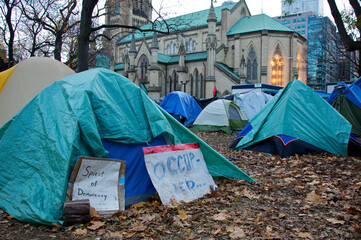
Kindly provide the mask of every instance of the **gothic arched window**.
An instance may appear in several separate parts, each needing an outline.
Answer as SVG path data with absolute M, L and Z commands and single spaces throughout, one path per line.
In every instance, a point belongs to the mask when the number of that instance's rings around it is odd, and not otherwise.
M 283 86 L 284 82 L 284 61 L 278 44 L 271 60 L 271 83 L 278 86 Z
M 248 54 L 247 61 L 247 80 L 257 80 L 257 67 L 258 67 L 255 50 L 254 49 L 252 46 Z
M 140 80 L 145 81 L 147 80 L 148 74 L 148 68 L 149 62 L 146 56 L 144 54 L 140 59 Z

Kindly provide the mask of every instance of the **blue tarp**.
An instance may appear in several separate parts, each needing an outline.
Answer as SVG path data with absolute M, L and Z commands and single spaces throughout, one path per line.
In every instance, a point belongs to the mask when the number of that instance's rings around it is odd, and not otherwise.
M 345 97 L 353 103 L 360 108 L 361 108 L 361 76 L 358 80 L 353 83 L 348 87 L 346 83 L 342 82 L 338 82 L 338 83 L 328 99 L 327 98 L 327 102 L 331 104 L 338 96 L 340 92 L 339 91 L 340 89 L 345 96 Z
M 165 97 L 161 103 L 160 106 L 169 113 L 174 115 L 177 116 L 181 116 L 185 118 L 184 126 L 191 127 L 193 123 L 196 119 L 202 110 L 201 108 L 193 97 L 188 94 L 184 92 L 178 91 L 173 91 L 165 96 Z

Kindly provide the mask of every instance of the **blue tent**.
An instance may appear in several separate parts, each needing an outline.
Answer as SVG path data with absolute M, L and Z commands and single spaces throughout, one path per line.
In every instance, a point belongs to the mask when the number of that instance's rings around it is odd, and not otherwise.
M 173 91 L 165 96 L 163 100 L 160 105 L 160 106 L 174 117 L 183 124 L 188 127 L 191 127 L 198 116 L 202 110 L 195 99 L 187 93 L 179 91 Z
M 361 135 L 361 77 L 357 80 L 348 87 L 344 82 L 339 82 L 336 86 L 330 97 L 328 98 L 327 102 L 333 106 L 343 116 L 351 123 L 352 127 L 352 133 L 359 135 Z
M 40 224 L 62 223 L 62 209 L 66 196 L 69 178 L 79 156 L 118 158 L 127 161 L 125 180 L 126 198 L 134 202 L 140 197 L 155 192 L 144 165 L 142 146 L 171 144 L 198 143 L 202 152 L 209 171 L 212 176 L 224 176 L 252 181 L 254 180 L 205 143 L 156 104 L 136 85 L 121 75 L 106 69 L 94 69 L 72 75 L 57 81 L 42 91 L 34 98 L 16 115 L 0 129 L 0 207 L 18 220 Z

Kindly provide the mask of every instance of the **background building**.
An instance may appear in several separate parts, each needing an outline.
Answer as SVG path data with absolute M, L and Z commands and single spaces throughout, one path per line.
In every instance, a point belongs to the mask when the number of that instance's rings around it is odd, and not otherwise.
M 328 83 L 332 83 L 343 80 L 344 81 L 349 81 L 354 79 L 353 68 L 356 65 L 353 63 L 355 54 L 350 53 L 345 51 L 339 38 L 337 33 L 337 29 L 333 22 L 327 17 L 322 16 L 323 14 L 323 1 L 315 0 L 297 0 L 291 5 L 282 0 L 282 16 L 274 17 L 274 19 L 298 32 L 300 34 L 307 38 L 308 42 L 307 67 L 307 84 L 311 87 L 318 90 L 326 91 L 326 86 Z
M 170 32 L 162 34 L 151 32 L 137 31 L 119 40 L 116 47 L 114 70 L 123 74 L 137 84 L 145 86 L 150 97 L 159 98 L 174 90 L 181 90 L 198 97 L 212 97 L 215 86 L 221 94 L 230 94 L 231 86 L 237 84 L 263 83 L 284 86 L 293 79 L 298 79 L 306 83 L 307 79 L 306 70 L 307 40 L 295 31 L 281 24 L 264 14 L 251 16 L 245 0 L 239 1 L 214 8 L 213 3 L 209 9 L 168 19 L 156 24 L 157 31 Z M 140 26 L 144 30 L 153 28 L 152 24 Z
M 312 12 L 318 16 L 323 16 L 323 8 L 324 4 L 323 0 L 296 0 L 291 4 L 288 3 L 284 0 L 282 0 L 282 15 L 287 15 L 296 14 L 302 12 Z

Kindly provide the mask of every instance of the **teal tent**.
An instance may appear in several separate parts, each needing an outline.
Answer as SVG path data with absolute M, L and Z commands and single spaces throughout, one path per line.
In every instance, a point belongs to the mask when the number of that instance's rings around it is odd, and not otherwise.
M 188 143 L 196 142 L 200 144 L 208 169 L 212 176 L 224 176 L 252 181 L 254 180 L 214 150 L 153 102 L 143 91 L 123 76 L 106 69 L 93 69 L 67 77 L 57 81 L 42 91 L 34 98 L 16 115 L 0 129 L 0 207 L 19 220 L 28 222 L 46 224 L 61 223 L 62 213 L 62 208 L 66 195 L 69 177 L 79 156 L 107 157 L 108 152 L 102 145 L 102 140 L 107 140 L 122 143 L 148 143 L 160 135 L 167 137 L 173 144 Z
M 237 144 L 236 149 L 245 148 L 253 144 L 280 134 L 297 138 L 314 146 L 334 154 L 341 155 L 347 155 L 347 150 L 351 129 L 351 124 L 344 118 L 333 108 L 316 93 L 310 88 L 300 81 L 296 80 L 291 82 L 276 95 L 273 98 L 250 122 L 252 129 L 248 134 L 243 137 L 241 141 Z

